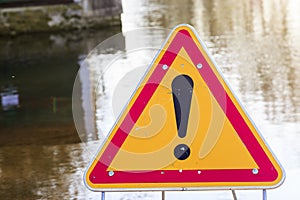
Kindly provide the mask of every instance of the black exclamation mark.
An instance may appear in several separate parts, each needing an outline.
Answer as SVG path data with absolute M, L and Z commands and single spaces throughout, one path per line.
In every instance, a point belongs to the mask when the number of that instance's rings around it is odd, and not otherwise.
M 178 135 L 180 138 L 184 138 L 186 136 L 190 110 L 192 96 L 194 84 L 192 78 L 187 75 L 180 75 L 176 77 L 175 77 L 172 83 L 172 92 L 175 112 Z M 175 147 L 174 152 L 175 157 L 180 160 L 184 160 L 188 158 L 190 154 L 190 147 L 185 144 L 180 144 Z

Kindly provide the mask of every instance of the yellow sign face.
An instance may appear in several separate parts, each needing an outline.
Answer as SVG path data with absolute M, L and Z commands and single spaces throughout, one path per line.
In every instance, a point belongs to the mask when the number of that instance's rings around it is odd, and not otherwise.
M 96 157 L 87 170 L 85 176 L 85 183 L 90 189 L 102 191 L 135 190 L 173 190 L 192 189 L 196 190 L 246 188 L 273 188 L 278 186 L 284 181 L 284 173 L 281 167 L 230 89 L 199 38 L 193 28 L 188 25 L 179 25 L 173 30 L 164 46 L 154 60 L 142 81 L 133 95 L 127 107 L 121 115 Z

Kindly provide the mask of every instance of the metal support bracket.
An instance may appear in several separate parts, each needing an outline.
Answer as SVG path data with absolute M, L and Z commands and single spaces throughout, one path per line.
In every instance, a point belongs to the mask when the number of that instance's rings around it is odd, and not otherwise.
M 162 200 L 165 200 L 165 191 L 162 191 Z
M 230 190 L 232 191 L 233 199 L 236 200 L 237 200 L 237 196 L 235 190 Z
M 267 193 L 266 189 L 263 189 L 263 200 L 267 200 Z

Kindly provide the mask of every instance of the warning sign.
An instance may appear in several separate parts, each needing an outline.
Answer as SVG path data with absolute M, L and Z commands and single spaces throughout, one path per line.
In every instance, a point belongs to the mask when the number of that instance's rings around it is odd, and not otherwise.
M 262 188 L 273 188 L 278 186 L 284 181 L 284 171 L 264 141 L 223 78 L 215 63 L 214 63 L 204 45 L 190 25 L 178 25 L 171 33 L 165 44 L 156 57 L 118 120 L 101 148 L 85 173 L 85 183 L 90 189 L 102 191 L 135 190 L 172 190 L 193 189 L 203 190 L 207 189 Z

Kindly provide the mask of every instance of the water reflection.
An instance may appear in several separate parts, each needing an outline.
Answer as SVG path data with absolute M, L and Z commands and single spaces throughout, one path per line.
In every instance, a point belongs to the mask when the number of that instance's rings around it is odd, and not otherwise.
M 0 146 L 20 144 L 61 144 L 79 142 L 79 138 L 73 122 L 72 113 L 72 91 L 75 78 L 79 68 L 78 61 L 81 55 L 86 54 L 98 44 L 109 36 L 121 30 L 116 28 L 100 32 L 85 32 L 69 34 L 53 34 L 25 35 L 14 38 L 0 38 L 0 45 L 6 48 L 1 48 L 0 53 L 0 84 L 1 92 L 0 129 Z M 11 110 L 4 112 L 5 109 Z M 17 109 L 10 109 L 20 107 Z
M 98 44 L 110 35 L 120 31 L 120 29 L 107 29 L 106 31 L 65 34 L 54 34 L 26 35 L 13 38 L 0 38 L 0 45 L 5 48 L 0 48 L 0 84 L 1 92 L 0 127 L 0 199 L 52 199 L 58 199 L 78 197 L 84 194 L 86 190 L 82 183 L 82 170 L 87 164 L 90 154 L 85 156 L 80 144 L 71 145 L 67 144 L 80 142 L 72 117 L 72 91 L 75 77 L 79 68 L 78 62 L 81 55 L 86 54 Z M 84 157 L 89 157 L 85 161 Z M 85 76 L 83 71 L 82 76 Z
M 19 100 L 19 96 L 17 88 L 12 85 L 8 86 L 9 87 L 2 86 L 0 94 L 1 98 L 1 102 L 2 108 L 3 111 L 7 111 L 16 109 L 20 107 Z
M 296 12 L 290 12 L 291 9 L 295 9 L 292 1 L 287 2 L 277 1 L 257 1 L 253 2 L 245 1 L 240 1 L 236 3 L 229 1 L 224 1 L 217 3 L 211 2 L 204 6 L 211 14 L 210 19 L 215 20 L 208 26 L 197 27 L 202 32 L 207 33 L 211 36 L 207 41 L 214 56 L 230 81 L 245 102 L 255 102 L 260 101 L 264 110 L 265 119 L 278 123 L 285 121 L 290 122 L 295 122 L 299 121 L 299 94 L 295 91 L 299 91 L 299 73 L 296 69 L 298 64 L 299 56 L 296 45 L 293 40 L 299 38 L 299 29 L 295 29 Z M 225 12 L 224 7 L 230 5 L 231 12 Z
M 25 146 L 5 147 L 0 149 L 0 163 L 1 169 L 0 173 L 1 177 L 0 182 L 0 193 L 1 199 L 69 199 L 75 197 L 81 199 L 85 198 L 85 190 L 82 186 L 82 169 L 87 165 L 87 161 L 85 161 L 84 156 L 90 156 L 84 154 L 84 152 L 80 145 L 76 144 L 77 145 L 69 145 L 39 146 L 35 145 L 29 146 Z M 93 193 L 87 196 L 93 197 Z

